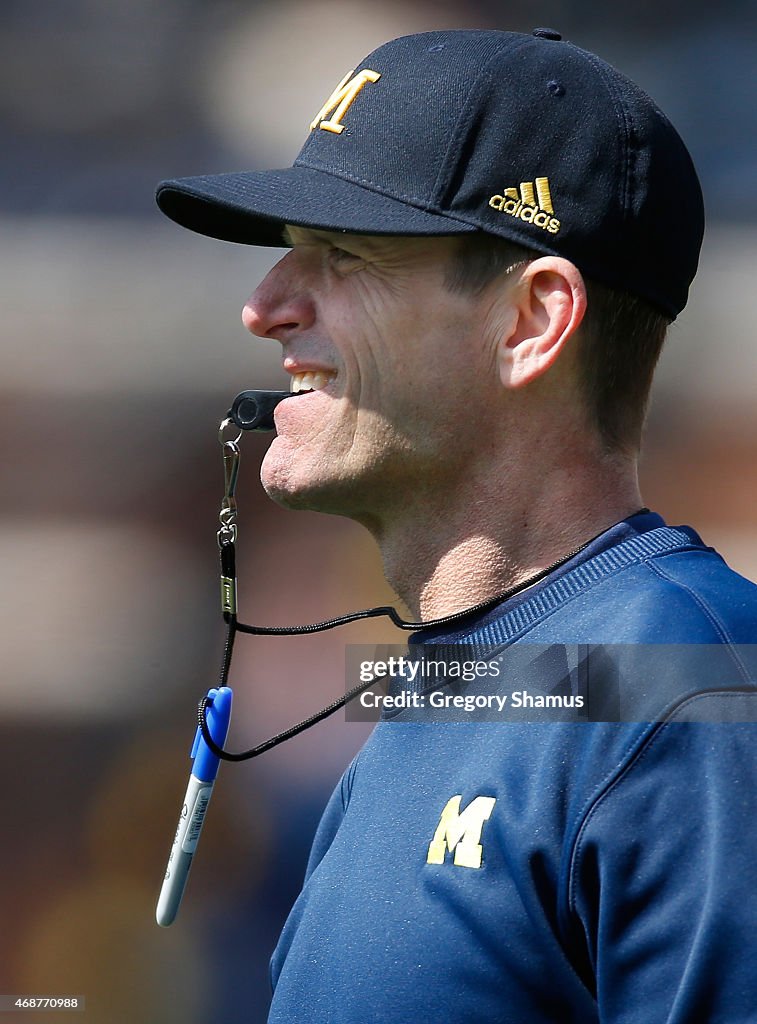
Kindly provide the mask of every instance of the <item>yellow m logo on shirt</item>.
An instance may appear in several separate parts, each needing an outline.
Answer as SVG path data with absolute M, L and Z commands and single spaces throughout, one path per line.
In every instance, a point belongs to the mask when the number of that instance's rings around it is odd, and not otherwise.
M 368 83 L 375 83 L 382 75 L 369 69 L 364 69 L 354 76 L 352 70 L 347 74 L 335 89 L 310 125 L 311 131 L 317 127 L 338 134 L 344 130 L 344 126 L 341 122 L 350 106 L 364 86 Z M 333 111 L 333 116 L 326 120 Z
M 497 798 L 478 796 L 461 813 L 460 809 L 461 796 L 457 795 L 451 798 L 443 809 L 439 823 L 428 849 L 427 864 L 444 864 L 446 851 L 454 852 L 453 865 L 480 869 L 482 860 L 482 846 L 480 842 L 484 822 L 488 820 Z

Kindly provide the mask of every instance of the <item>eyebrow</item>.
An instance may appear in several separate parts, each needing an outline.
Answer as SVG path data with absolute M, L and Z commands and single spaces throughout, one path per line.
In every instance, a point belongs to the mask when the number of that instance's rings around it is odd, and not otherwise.
M 294 225 L 285 225 L 282 231 L 282 237 L 286 245 L 293 247 L 297 242 L 292 236 L 292 230 L 305 232 L 306 236 L 305 241 L 309 237 L 324 244 L 330 244 L 333 240 L 342 238 L 346 240 L 351 238 L 370 251 L 375 251 L 380 244 L 382 237 L 349 232 L 331 231 L 324 229 L 311 228 Z
M 286 243 L 291 246 L 297 245 L 297 241 L 293 236 L 292 232 L 302 232 L 305 237 L 301 241 L 306 242 L 312 239 L 316 241 L 327 242 L 326 236 L 327 232 L 315 228 L 293 225 L 285 225 L 282 232 L 282 235 Z

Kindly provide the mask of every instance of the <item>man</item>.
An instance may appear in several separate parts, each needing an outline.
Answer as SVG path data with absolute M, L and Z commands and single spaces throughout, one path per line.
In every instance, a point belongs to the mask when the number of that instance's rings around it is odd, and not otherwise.
M 379 48 L 339 84 L 317 115 L 293 169 L 165 181 L 157 196 L 164 213 L 196 231 L 239 242 L 292 247 L 245 305 L 243 323 L 257 336 L 279 340 L 294 389 L 313 392 L 276 408 L 277 432 L 261 468 L 264 487 L 281 504 L 350 516 L 368 527 L 381 547 L 387 578 L 426 626 L 414 641 L 519 657 L 519 692 L 564 693 L 595 655 L 571 661 L 570 645 L 602 645 L 592 723 L 535 713 L 536 721 L 434 723 L 416 714 L 386 715 L 343 779 L 321 821 L 303 889 L 274 955 L 272 1021 L 686 1022 L 755 1020 L 755 974 L 748 946 L 755 912 L 755 692 L 748 650 L 757 622 L 757 588 L 736 575 L 688 528 L 671 528 L 641 506 L 636 469 L 645 402 L 666 326 L 684 307 L 704 230 L 701 192 L 688 153 L 674 129 L 648 97 L 611 67 L 544 28 L 529 36 L 497 32 L 438 32 L 402 38 Z

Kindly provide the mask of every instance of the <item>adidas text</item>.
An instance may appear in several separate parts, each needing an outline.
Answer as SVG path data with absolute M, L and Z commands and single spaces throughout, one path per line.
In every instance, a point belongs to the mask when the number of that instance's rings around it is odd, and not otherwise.
M 526 204 L 522 200 L 494 194 L 489 201 L 489 206 L 498 211 L 520 219 L 527 223 L 532 223 L 536 226 L 555 235 L 560 229 L 560 222 L 556 217 L 551 217 L 545 212 L 534 205 Z

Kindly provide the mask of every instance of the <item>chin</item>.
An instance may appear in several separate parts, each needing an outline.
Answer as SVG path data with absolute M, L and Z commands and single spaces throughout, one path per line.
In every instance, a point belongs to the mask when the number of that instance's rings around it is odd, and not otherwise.
M 267 465 L 265 459 L 261 468 L 261 483 L 268 497 L 281 506 L 293 510 L 305 510 L 341 516 L 363 521 L 356 503 L 357 490 L 354 483 L 341 478 L 325 478 L 314 471 L 309 473 L 302 467 L 296 468 L 292 463 L 284 464 L 278 462 Z
M 261 467 L 261 483 L 268 497 L 279 505 L 290 509 L 324 511 L 324 503 L 328 504 L 328 495 L 331 489 L 315 479 L 315 474 L 309 473 L 302 468 L 298 469 L 291 461 L 279 459 L 271 460 L 266 456 Z
M 301 490 L 283 487 L 269 483 L 263 482 L 263 487 L 267 496 L 273 501 L 282 507 L 294 510 L 319 510 L 308 493 Z
M 283 507 L 295 509 L 310 508 L 307 498 L 309 488 L 297 484 L 291 471 L 271 470 L 266 468 L 265 461 L 261 469 L 260 480 L 266 495 L 272 500 Z

